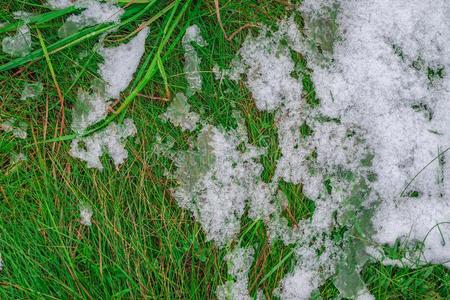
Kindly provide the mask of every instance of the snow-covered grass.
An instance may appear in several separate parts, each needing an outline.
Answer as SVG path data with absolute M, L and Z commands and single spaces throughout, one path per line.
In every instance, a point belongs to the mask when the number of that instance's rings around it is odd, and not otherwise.
M 332 273 L 329 262 L 317 263 L 316 251 L 332 256 L 347 241 L 348 223 L 332 231 L 333 248 L 310 235 L 307 246 L 289 242 L 307 236 L 300 230 L 314 228 L 306 220 L 327 220 L 327 208 L 340 205 L 336 195 L 365 193 L 362 187 L 346 183 L 350 176 L 371 177 L 370 157 L 363 156 L 372 148 L 358 146 L 365 132 L 353 126 L 352 140 L 344 139 L 350 133 L 329 116 L 327 120 L 319 112 L 336 110 L 337 102 L 352 92 L 337 83 L 339 76 L 322 68 L 330 62 L 330 41 L 326 40 L 320 55 L 297 45 L 305 55 L 279 47 L 278 58 L 267 54 L 263 59 L 265 70 L 253 56 L 256 47 L 250 38 L 244 43 L 249 32 L 258 37 L 260 28 L 246 28 L 230 41 L 225 39 L 217 21 L 214 0 L 191 3 L 169 38 L 165 25 L 175 19 L 185 1 L 131 1 L 141 3 L 124 7 L 130 0 L 118 1 L 125 11 L 122 20 L 85 28 L 85 35 L 73 37 L 73 44 L 61 43 L 57 33 L 67 17 L 78 12 L 68 9 L 64 17 L 55 17 L 39 0 L 16 1 L 4 0 L 0 23 L 14 23 L 14 11 L 34 12 L 29 23 L 31 38 L 31 55 L 19 59 L 0 51 L 0 124 L 6 124 L 0 134 L 0 298 L 190 298 L 203 299 L 233 295 L 269 297 L 290 292 L 285 286 L 316 280 L 319 288 L 313 296 L 331 299 L 337 296 L 341 278 L 325 278 Z M 396 298 L 445 299 L 450 297 L 450 271 L 441 265 L 416 265 L 404 259 L 406 251 L 415 245 L 402 241 L 371 250 L 376 259 L 367 261 L 357 270 L 367 289 L 377 299 Z M 88 97 L 101 78 L 118 89 L 110 90 L 105 111 L 101 113 L 105 127 L 93 134 L 78 145 L 78 153 L 87 152 L 90 140 L 98 139 L 111 154 L 94 161 L 102 170 L 92 169 L 84 162 L 70 156 L 71 139 L 78 136 L 71 131 L 71 121 L 79 106 L 80 90 Z M 280 20 L 292 14 L 288 1 L 220 1 L 221 20 L 228 35 L 246 24 L 266 24 L 269 32 L 276 32 Z M 145 21 L 151 21 L 143 55 L 137 70 L 120 76 L 99 66 L 105 66 L 101 49 L 114 49 L 136 37 L 136 29 Z M 352 172 L 329 173 L 325 179 L 325 190 L 334 189 L 325 202 L 316 200 L 317 176 L 304 176 L 310 166 L 322 173 L 333 169 L 333 162 L 345 163 L 361 156 L 367 165 Z M 238 71 L 257 80 L 216 80 L 212 69 L 228 69 L 237 53 L 241 53 L 246 65 Z M 38 41 L 36 27 L 40 30 L 48 48 L 61 94 L 59 95 Z M 134 137 L 109 136 L 110 131 L 119 132 L 118 127 L 128 118 L 132 119 L 137 132 Z M 183 44 L 184 31 L 191 25 L 197 25 L 205 42 Z M 418 120 L 425 122 L 430 107 L 414 103 Z M 402 230 L 408 226 L 406 218 L 392 210 L 393 227 L 402 222 Z M 120 29 L 105 36 L 102 44 L 97 44 L 103 29 L 120 25 Z M 343 89 L 339 95 L 328 93 L 321 80 Z M 143 89 L 130 98 L 138 84 L 135 78 L 150 78 Z M 340 67 L 351 67 L 345 48 L 341 48 Z M 65 128 L 60 139 L 61 117 L 61 96 L 65 106 Z M 27 136 L 22 140 L 14 135 L 13 126 L 26 130 Z M 406 61 L 417 50 L 400 45 Z M 152 60 L 166 37 L 168 41 L 160 52 L 161 60 Z M 15 27 L 0 37 L 13 37 L 20 27 Z M 190 57 L 194 76 L 184 73 Z M 188 86 L 198 79 L 202 79 L 201 89 Z M 389 242 L 396 237 L 383 235 L 377 240 Z M 297 14 L 295 22 L 302 24 L 306 14 Z M 291 103 L 300 93 L 306 103 Z M 124 20 L 143 11 L 142 15 L 126 24 Z M 359 251 L 361 245 L 351 239 L 350 247 Z M 363 78 L 354 75 L 348 82 L 364 82 Z M 37 93 L 28 89 L 41 84 L 43 89 Z M 413 144 L 412 157 L 422 147 Z M 438 107 L 431 107 L 436 117 L 440 118 Z M 373 81 L 372 86 L 383 85 L 386 81 Z M 350 111 L 357 108 L 351 105 L 340 109 Z M 112 113 L 127 103 L 119 115 Z M 391 144 L 401 150 L 401 140 Z M 273 71 L 276 77 L 259 76 Z M 145 12 L 146 4 L 157 3 Z M 415 228 L 411 234 L 424 234 Z M 365 74 L 361 63 L 358 74 Z M 228 227 L 219 227 L 226 219 Z M 318 272 L 310 266 L 322 267 Z M 382 57 L 381 62 L 393 65 Z M 17 153 L 26 158 L 17 160 Z M 277 218 L 267 218 L 276 212 Z

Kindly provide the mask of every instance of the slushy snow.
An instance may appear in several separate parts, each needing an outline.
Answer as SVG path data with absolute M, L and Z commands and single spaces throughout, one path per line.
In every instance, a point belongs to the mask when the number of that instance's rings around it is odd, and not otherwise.
M 202 47 L 207 45 L 202 36 L 201 35 L 200 28 L 196 25 L 192 25 L 186 29 L 185 35 L 183 36 L 182 43 L 185 51 L 184 56 L 185 61 L 184 64 L 184 70 L 187 82 L 188 82 L 188 89 L 187 94 L 189 96 L 201 90 L 202 86 L 202 80 L 200 70 L 200 63 L 201 61 L 193 44 L 194 43 Z
M 252 299 L 249 294 L 248 289 L 248 276 L 253 260 L 254 252 L 253 248 L 236 248 L 229 253 L 225 256 L 225 260 L 228 266 L 228 274 L 233 277 L 233 280 L 229 280 L 224 284 L 217 287 L 217 299 L 222 300 L 231 299 L 248 300 Z
M 106 48 L 102 47 L 99 51 L 105 61 L 99 66 L 99 72 L 104 81 L 107 83 L 106 91 L 109 97 L 114 98 L 120 98 L 120 93 L 126 89 L 130 83 L 144 53 L 145 49 L 145 41 L 149 32 L 149 28 L 145 27 L 129 42 L 113 48 Z
M 80 224 L 87 226 L 91 226 L 92 224 L 92 216 L 93 214 L 92 209 L 89 205 L 85 204 L 82 204 L 80 207 Z
M 132 120 L 127 119 L 121 124 L 117 124 L 113 122 L 104 129 L 89 136 L 82 138 L 78 138 L 72 141 L 70 152 L 70 155 L 86 162 L 88 168 L 95 168 L 99 170 L 103 170 L 103 166 L 101 162 L 101 159 L 104 154 L 108 154 L 116 167 L 123 163 L 128 156 L 128 153 L 124 146 L 125 140 L 129 137 L 135 135 L 137 130 Z
M 187 98 L 183 93 L 178 93 L 172 101 L 166 112 L 162 114 L 161 119 L 169 121 L 174 125 L 180 127 L 184 130 L 193 131 L 196 127 L 199 120 L 199 116 L 197 113 L 190 111 L 190 106 Z
M 256 37 L 248 36 L 228 70 L 213 69 L 220 80 L 226 77 L 237 81 L 242 74 L 258 109 L 274 113 L 281 153 L 272 182 L 260 187 L 259 148 L 246 160 L 241 159 L 248 154 L 234 138 L 241 135 L 208 125 L 201 131 L 193 150 L 182 152 L 176 161 L 179 186 L 174 192 L 180 206 L 190 209 L 206 231 L 207 237 L 222 246 L 236 235 L 244 208 L 256 206 L 247 191 L 261 199 L 259 207 L 268 207 L 263 216 L 271 239 L 294 245 L 297 267 L 282 280 L 278 292 L 282 299 L 309 299 L 328 278 L 334 276 L 334 282 L 343 297 L 357 299 L 373 299 L 359 273 L 365 262 L 374 258 L 386 263 L 400 263 L 373 256 L 385 244 L 393 245 L 399 240 L 408 245 L 406 258 L 415 259 L 409 266 L 431 263 L 450 265 L 449 149 L 450 143 L 450 80 L 446 73 L 450 66 L 450 24 L 446 17 L 450 11 L 450 4 L 445 1 L 326 1 L 306 0 L 294 14 L 302 14 L 304 25 L 299 27 L 294 16 L 281 20 L 275 32 L 264 27 Z M 314 215 L 291 227 L 280 213 L 283 200 L 275 190 L 279 180 L 302 185 L 304 195 L 315 202 Z M 308 103 L 301 82 L 309 72 L 317 94 L 318 104 Z M 295 53 L 306 58 L 308 71 L 293 59 Z M 333 230 L 347 228 L 340 242 L 334 241 Z M 301 127 L 308 128 L 306 135 L 300 132 Z M 235 298 L 248 296 L 239 292 Z M 253 147 L 246 144 L 244 149 Z
M 48 1 L 49 6 L 55 9 L 62 9 L 71 6 L 75 6 L 83 11 L 79 14 L 74 14 L 68 17 L 63 25 L 59 30 L 58 33 L 60 37 L 66 37 L 86 27 L 104 23 L 119 23 L 124 11 L 123 9 L 111 3 L 94 0 L 77 0 L 75 1 L 59 0 Z
M 14 57 L 21 57 L 26 55 L 30 53 L 32 44 L 31 37 L 30 29 L 27 25 L 23 25 L 17 29 L 15 35 L 3 38 L 2 43 L 2 51 Z

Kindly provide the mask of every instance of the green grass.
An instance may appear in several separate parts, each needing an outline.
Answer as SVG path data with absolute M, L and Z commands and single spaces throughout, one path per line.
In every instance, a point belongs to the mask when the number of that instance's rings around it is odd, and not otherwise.
M 183 49 L 178 41 L 189 24 L 198 24 L 209 46 L 197 49 L 202 60 L 203 90 L 190 99 L 191 107 L 210 123 L 228 128 L 236 126 L 232 113 L 237 108 L 245 118 L 251 143 L 269 148 L 262 160 L 264 167 L 263 179 L 268 182 L 273 175 L 279 152 L 273 114 L 257 111 L 250 94 L 243 85 L 228 81 L 217 82 L 210 71 L 214 65 L 227 66 L 239 48 L 250 29 L 242 31 L 230 42 L 225 39 L 217 23 L 213 1 L 193 1 L 182 11 L 185 1 L 157 1 L 146 10 L 149 1 L 129 6 L 126 19 L 114 35 L 124 36 L 138 27 L 144 21 L 151 20 L 145 63 L 132 87 L 124 93 L 121 100 L 123 115 L 113 114 L 114 118 L 132 117 L 138 129 L 138 135 L 126 144 L 131 157 L 117 171 L 105 157 L 103 172 L 87 169 L 84 163 L 69 157 L 69 141 L 51 142 L 60 123 L 60 102 L 52 75 L 38 39 L 38 28 L 48 50 L 58 84 L 65 99 L 66 124 L 70 124 L 70 110 L 74 105 L 78 87 L 88 88 L 97 77 L 96 68 L 99 58 L 94 50 L 97 39 L 107 26 L 102 25 L 87 29 L 73 38 L 61 41 L 56 33 L 64 18 L 41 6 L 43 1 L 3 0 L 0 21 L 12 21 L 11 12 L 18 10 L 32 11 L 40 16 L 32 26 L 34 52 L 26 59 L 13 60 L 4 53 L 0 53 L 0 121 L 12 117 L 27 123 L 29 137 L 25 140 L 14 139 L 9 133 L 0 132 L 0 253 L 6 267 L 0 273 L 0 299 L 30 298 L 93 299 L 126 298 L 215 298 L 215 288 L 227 280 L 226 251 L 206 240 L 204 232 L 188 211 L 180 209 L 170 193 L 174 183 L 163 174 L 174 169 L 171 162 L 157 155 L 155 148 L 158 136 L 163 138 L 174 137 L 176 149 L 188 148 L 189 135 L 159 119 L 168 103 L 139 96 L 165 97 L 167 88 L 172 95 L 186 89 L 182 63 Z M 371 263 L 364 267 L 362 275 L 370 290 L 379 299 L 450 299 L 450 273 L 443 266 L 426 266 L 415 269 L 392 267 Z M 255 247 L 255 261 L 250 272 L 249 285 L 252 296 L 260 289 L 269 297 L 285 274 L 291 270 L 295 263 L 291 248 L 278 243 L 270 244 L 263 223 L 243 217 L 241 231 L 235 243 Z M 261 23 L 273 26 L 287 11 L 281 3 L 269 0 L 244 0 L 240 1 L 220 1 L 223 25 L 229 34 L 244 24 Z M 301 186 L 284 183 L 281 188 L 289 198 L 289 213 L 295 221 L 311 214 L 314 206 L 301 195 Z M 24 84 L 37 81 L 44 83 L 44 93 L 36 99 L 20 100 L 20 94 Z M 89 203 L 94 211 L 92 227 L 79 225 L 79 206 L 81 202 Z M 305 61 L 301 58 L 305 95 L 313 103 L 317 102 Z M 339 294 L 329 279 L 319 290 L 323 299 L 330 299 Z M 15 165 L 10 164 L 11 152 L 24 152 L 28 159 Z M 70 139 L 70 131 L 67 127 L 63 133 Z M 84 59 L 79 56 L 83 51 L 88 54 Z M 166 11 L 160 13 L 167 5 L 173 5 Z

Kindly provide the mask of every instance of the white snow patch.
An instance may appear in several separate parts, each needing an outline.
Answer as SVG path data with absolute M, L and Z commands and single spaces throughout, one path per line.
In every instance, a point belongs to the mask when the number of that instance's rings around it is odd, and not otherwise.
M 103 166 L 100 159 L 104 153 L 108 153 L 117 168 L 128 157 L 128 153 L 124 146 L 125 139 L 136 134 L 136 127 L 131 119 L 126 119 L 123 124 L 110 123 L 106 128 L 87 137 L 82 138 L 78 138 L 72 141 L 71 148 L 69 155 L 87 162 L 88 168 L 95 168 L 99 170 L 103 170 Z
M 94 92 L 90 93 L 80 89 L 78 92 L 78 96 L 76 105 L 72 113 L 72 122 L 71 127 L 75 132 L 80 133 L 84 132 L 89 126 L 94 124 L 105 118 L 108 113 L 108 108 L 110 104 L 109 98 L 105 94 L 104 89 L 101 85 L 93 88 Z
M 27 83 L 25 84 L 21 94 L 21 100 L 24 100 L 37 97 L 41 94 L 43 90 L 43 86 L 41 82 L 35 82 L 33 83 Z
M 174 195 L 180 206 L 189 209 L 201 224 L 206 232 L 208 239 L 212 239 L 220 245 L 225 245 L 239 230 L 241 217 L 247 202 L 251 202 L 250 207 L 254 206 L 254 216 L 263 218 L 267 217 L 257 213 L 265 213 L 271 209 L 257 209 L 258 205 L 267 205 L 270 198 L 269 189 L 261 182 L 260 175 L 262 171 L 262 165 L 256 161 L 264 152 L 248 143 L 244 132 L 240 131 L 225 132 L 218 128 L 208 125 L 203 128 L 198 137 L 194 149 L 179 153 L 175 161 L 178 168 L 175 175 L 179 182 L 179 186 L 174 190 Z M 239 150 L 239 146 L 243 146 L 246 150 Z
M 27 130 L 26 132 L 28 125 L 24 122 L 18 122 L 13 118 L 11 118 L 7 120 L 0 124 L 0 130 L 2 130 L 6 132 L 10 132 L 14 135 L 13 136 L 21 139 L 25 139 L 27 136 Z
M 31 50 L 31 35 L 29 27 L 26 25 L 22 25 L 24 26 L 19 27 L 15 35 L 5 37 L 2 41 L 2 51 L 14 57 L 19 57 L 27 55 Z
M 199 120 L 199 114 L 190 111 L 190 106 L 187 99 L 185 95 L 181 93 L 177 93 L 175 97 L 172 101 L 166 112 L 162 114 L 161 119 L 168 121 L 170 121 L 173 125 L 181 127 L 184 130 L 193 131 L 196 127 Z
M 185 52 L 184 56 L 185 60 L 184 69 L 185 74 L 188 84 L 188 96 L 197 92 L 201 90 L 202 86 L 202 79 L 200 71 L 200 64 L 201 60 L 198 55 L 192 43 L 195 43 L 202 47 L 207 45 L 202 36 L 201 35 L 200 28 L 196 25 L 192 25 L 186 29 L 185 35 L 183 37 L 182 42 Z
M 80 224 L 87 226 L 91 226 L 92 224 L 92 217 L 93 213 L 92 209 L 89 205 L 85 204 L 84 204 L 80 206 Z
M 63 25 L 59 30 L 58 33 L 60 37 L 66 37 L 86 27 L 104 23 L 119 23 L 124 11 L 123 9 L 111 3 L 105 3 L 94 0 L 79 0 L 72 3 L 69 1 L 49 1 L 48 3 L 52 8 L 61 9 L 72 5 L 83 10 L 80 14 L 76 15 L 75 14 L 68 17 Z
M 149 32 L 149 28 L 147 27 L 139 32 L 131 41 L 114 48 L 100 48 L 99 53 L 104 57 L 104 62 L 99 67 L 101 76 L 107 84 L 106 91 L 109 96 L 113 98 L 120 98 L 120 93 L 126 89 L 131 81 L 145 50 L 145 41 Z
M 229 280 L 224 284 L 217 287 L 217 299 L 222 300 L 230 299 L 241 300 L 252 299 L 249 294 L 248 289 L 248 276 L 253 260 L 254 251 L 253 248 L 236 248 L 225 256 L 225 261 L 227 261 L 228 267 L 228 274 L 232 276 L 235 279 L 233 281 Z
M 423 255 L 427 262 L 441 263 L 450 261 L 450 226 L 444 222 L 450 222 L 449 196 L 450 192 L 449 180 L 450 170 L 446 162 L 450 159 L 448 153 L 442 154 L 450 145 L 450 102 L 446 100 L 450 95 L 450 79 L 446 73 L 450 68 L 450 40 L 447 34 L 450 28 L 447 15 L 450 11 L 450 4 L 446 1 L 409 1 L 407 6 L 402 1 L 339 1 L 339 8 L 342 12 L 338 20 L 343 40 L 335 45 L 333 56 L 333 64 L 327 67 L 311 63 L 316 90 L 321 102 L 321 113 L 340 119 L 342 123 L 358 124 L 365 132 L 364 137 L 374 151 L 373 170 L 378 179 L 370 185 L 382 201 L 373 220 L 376 233 L 374 237 L 377 242 L 393 244 L 397 238 L 424 242 Z M 430 69 L 434 70 L 445 69 L 443 76 L 430 77 Z M 428 167 L 412 180 L 424 166 Z

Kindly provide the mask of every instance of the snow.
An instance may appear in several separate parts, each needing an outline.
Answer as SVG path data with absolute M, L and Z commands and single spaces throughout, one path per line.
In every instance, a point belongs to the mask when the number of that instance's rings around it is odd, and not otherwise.
M 201 35 L 200 28 L 196 25 L 192 25 L 186 29 L 185 35 L 183 37 L 182 42 L 185 52 L 184 57 L 185 61 L 184 66 L 184 70 L 187 82 L 189 87 L 187 92 L 188 96 L 189 96 L 201 90 L 202 86 L 202 80 L 200 70 L 200 64 L 201 60 L 198 56 L 197 52 L 192 43 L 196 43 L 198 45 L 202 47 L 206 46 L 207 44 Z
M 255 160 L 265 152 L 247 143 L 246 133 L 238 130 L 226 132 L 219 128 L 207 124 L 201 131 L 196 140 L 194 149 L 180 152 L 175 159 L 177 169 L 175 176 L 179 184 L 173 192 L 175 198 L 181 207 L 189 209 L 201 224 L 206 232 L 207 238 L 213 240 L 220 245 L 224 245 L 240 230 L 240 218 L 244 212 L 247 202 L 251 202 L 250 206 L 266 205 L 268 189 L 264 185 L 259 178 L 262 171 L 262 165 Z M 264 209 L 254 209 L 254 215 L 263 218 Z M 245 151 L 239 150 L 239 145 L 245 145 Z M 262 201 L 259 197 L 263 197 Z
M 366 251 L 366 240 L 377 245 L 392 244 L 399 239 L 423 246 L 419 253 L 420 263 L 440 263 L 449 266 L 450 254 L 449 163 L 449 157 L 450 135 L 448 128 L 450 121 L 450 79 L 445 75 L 450 66 L 450 41 L 447 34 L 450 24 L 445 16 L 450 12 L 450 4 L 445 1 L 310 1 L 303 2 L 300 11 L 305 21 L 303 33 L 299 31 L 293 17 L 280 21 L 277 32 L 263 28 L 258 36 L 247 38 L 229 70 L 213 69 L 219 80 L 224 76 L 237 81 L 242 73 L 258 109 L 275 113 L 279 145 L 282 155 L 278 162 L 271 187 L 279 180 L 303 185 L 303 193 L 315 202 L 316 208 L 313 217 L 308 220 L 301 220 L 296 228 L 289 227 L 286 220 L 279 215 L 279 208 L 270 210 L 267 226 L 271 239 L 282 239 L 286 244 L 296 244 L 297 267 L 280 284 L 280 295 L 286 299 L 307 299 L 327 278 L 336 275 L 335 283 L 345 298 L 373 299 L 359 276 L 359 271 L 370 255 Z M 320 105 L 312 105 L 306 101 L 301 89 L 302 71 L 292 58 L 291 51 L 299 52 L 306 57 Z M 350 232 L 343 237 L 342 246 L 337 246 L 332 239 L 331 229 L 344 224 L 349 227 L 363 228 L 361 241 L 355 240 Z M 299 128 L 306 123 L 311 130 L 307 136 L 301 136 Z M 416 251 L 417 247 L 409 247 L 408 251 Z M 318 256 L 318 249 L 326 249 Z M 267 197 L 274 197 L 271 190 Z M 418 254 L 409 253 L 408 258 Z
M 21 152 L 19 153 L 14 153 L 14 151 L 11 155 L 11 157 L 10 161 L 11 165 L 14 165 L 20 162 L 28 160 L 25 154 Z
M 10 132 L 14 135 L 13 136 L 17 138 L 24 139 L 27 137 L 27 131 L 26 131 L 28 126 L 25 122 L 21 122 L 17 121 L 13 118 L 10 118 L 0 124 L 0 130 L 2 130 L 6 132 Z
M 234 278 L 234 280 L 229 280 L 224 284 L 217 287 L 216 295 L 219 300 L 231 299 L 248 300 L 252 299 L 249 294 L 248 289 L 248 276 L 253 260 L 254 252 L 253 248 L 236 248 L 225 256 L 225 260 L 228 266 L 228 274 Z
M 25 100 L 35 98 L 39 96 L 43 91 L 43 87 L 42 83 L 38 82 L 34 82 L 32 83 L 26 83 L 21 94 L 21 100 Z
M 68 17 L 63 25 L 59 30 L 58 33 L 60 37 L 66 37 L 86 27 L 104 23 L 119 23 L 124 11 L 123 9 L 117 6 L 112 3 L 96 1 L 97 0 L 79 0 L 75 1 L 59 0 L 48 1 L 48 5 L 52 8 L 57 9 L 61 9 L 66 7 L 73 6 L 84 10 L 79 14 L 75 15 L 75 14 Z
M 92 216 L 93 214 L 92 209 L 89 205 L 85 204 L 84 204 L 80 206 L 80 224 L 87 226 L 91 226 L 92 224 Z
M 74 157 L 82 160 L 86 162 L 88 168 L 95 168 L 99 170 L 103 170 L 103 166 L 100 160 L 104 153 L 107 153 L 113 161 L 117 169 L 125 160 L 128 156 L 128 153 L 124 145 L 126 138 L 135 135 L 137 130 L 132 120 L 127 118 L 122 124 L 117 124 L 113 122 L 104 129 L 89 136 L 73 140 L 69 154 Z
M 80 134 L 84 132 L 88 127 L 100 121 L 106 117 L 108 113 L 108 109 L 110 102 L 108 97 L 105 93 L 103 84 L 99 83 L 96 87 L 95 85 L 91 94 L 81 89 L 78 91 L 78 95 L 77 100 L 75 107 L 72 111 L 72 122 L 71 127 L 75 132 Z
M 2 51 L 14 57 L 21 57 L 27 55 L 31 50 L 31 35 L 29 27 L 26 25 L 22 25 L 24 26 L 19 27 L 15 35 L 5 37 L 2 41 Z
M 409 1 L 407 5 L 400 1 L 361 1 L 356 4 L 348 1 L 340 1 L 342 15 L 339 20 L 340 32 L 345 34 L 343 40 L 335 46 L 333 57 L 334 63 L 327 67 L 312 63 L 313 76 L 323 113 L 338 118 L 344 123 L 356 124 L 365 130 L 364 137 L 374 151 L 373 170 L 378 179 L 372 183 L 372 188 L 379 195 L 381 202 L 373 220 L 376 232 L 374 236 L 375 242 L 393 244 L 397 238 L 424 242 L 423 256 L 428 262 L 441 263 L 450 260 L 450 245 L 442 240 L 450 235 L 450 228 L 445 224 L 439 225 L 443 238 L 435 224 L 450 221 L 448 177 L 450 170 L 447 164 L 448 154 L 426 166 L 450 145 L 449 125 L 450 105 L 448 101 L 450 80 L 447 76 L 430 80 L 427 68 L 443 67 L 446 71 L 450 66 L 450 41 L 446 34 L 450 28 L 446 15 L 450 10 L 450 5 L 445 1 Z M 425 168 L 401 196 L 403 190 L 420 170 Z M 408 197 L 415 190 L 419 197 Z M 381 17 L 373 18 L 374 14 Z
M 161 119 L 168 121 L 170 121 L 173 125 L 181 127 L 184 130 L 193 131 L 196 127 L 199 120 L 199 114 L 190 111 L 190 106 L 187 101 L 189 101 L 183 93 L 178 93 L 172 101 L 166 112 L 162 114 Z
M 47 3 L 48 6 L 54 9 L 61 9 L 69 7 L 74 5 L 77 1 L 78 0 L 48 0 Z
M 99 72 L 103 79 L 107 84 L 106 91 L 110 98 L 120 98 L 120 92 L 124 91 L 130 83 L 144 53 L 145 49 L 145 41 L 149 32 L 149 28 L 145 27 L 129 42 L 114 48 L 105 48 L 103 47 L 99 49 L 99 53 L 103 56 L 104 62 L 99 65 Z

